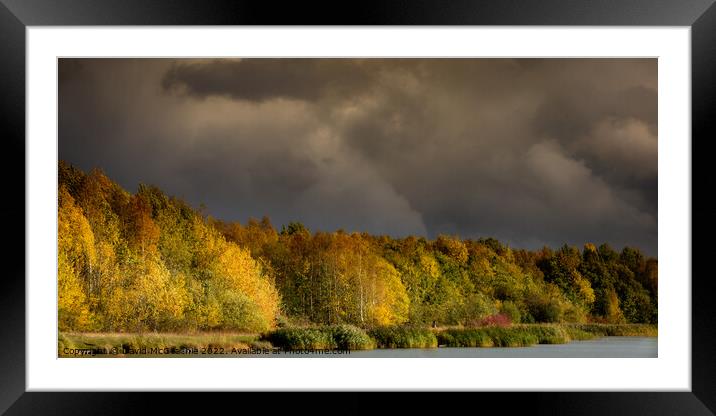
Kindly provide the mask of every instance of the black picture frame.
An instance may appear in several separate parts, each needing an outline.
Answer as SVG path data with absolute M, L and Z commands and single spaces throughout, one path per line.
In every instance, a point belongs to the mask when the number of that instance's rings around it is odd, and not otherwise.
M 0 288 L 0 331 L 3 342 L 0 351 L 0 411 L 9 414 L 124 414 L 144 409 L 148 402 L 180 403 L 186 413 L 210 403 L 243 402 L 234 395 L 214 395 L 210 398 L 174 393 L 151 395 L 144 393 L 26 393 L 25 330 L 25 255 L 25 229 L 26 223 L 25 182 L 19 178 L 25 172 L 25 26 L 118 25 L 466 25 L 687 26 L 691 27 L 692 103 L 692 220 L 702 220 L 700 228 L 692 229 L 692 258 L 703 264 L 708 244 L 694 245 L 693 237 L 707 234 L 705 204 L 694 206 L 697 196 L 693 193 L 697 180 L 710 177 L 703 163 L 695 163 L 698 157 L 709 157 L 705 145 L 715 136 L 709 122 L 716 109 L 716 7 L 713 0 L 544 0 L 540 1 L 495 0 L 491 1 L 439 0 L 333 2 L 217 1 L 127 0 L 0 0 L 0 119 L 5 159 L 0 165 L 5 198 L 0 208 L 5 229 L 4 271 Z M 707 415 L 716 412 L 716 339 L 712 321 L 716 314 L 716 305 L 711 299 L 716 290 L 716 278 L 692 272 L 692 392 L 673 392 L 479 393 L 480 408 L 494 405 L 508 413 L 521 409 L 532 414 L 658 414 Z M 290 406 L 312 403 L 313 398 L 292 398 Z

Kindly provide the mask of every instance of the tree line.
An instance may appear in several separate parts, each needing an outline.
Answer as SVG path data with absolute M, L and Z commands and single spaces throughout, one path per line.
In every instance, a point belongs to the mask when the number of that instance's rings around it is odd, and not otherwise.
M 472 325 L 498 315 L 515 323 L 560 322 L 656 323 L 657 319 L 657 260 L 643 255 L 637 248 L 627 247 L 617 252 L 608 245 L 586 244 L 581 250 L 567 245 L 554 249 L 547 247 L 534 251 L 513 249 L 493 238 L 465 239 L 450 236 L 393 238 L 359 233 L 311 231 L 297 221 L 275 229 L 268 217 L 242 223 L 220 221 L 195 210 L 181 199 L 168 196 L 155 186 L 140 185 L 132 195 L 97 169 L 86 173 L 60 160 L 58 176 L 58 323 L 61 331 L 116 331 L 121 332 L 223 330 L 263 331 L 285 325 L 352 323 L 365 328 L 386 325 Z

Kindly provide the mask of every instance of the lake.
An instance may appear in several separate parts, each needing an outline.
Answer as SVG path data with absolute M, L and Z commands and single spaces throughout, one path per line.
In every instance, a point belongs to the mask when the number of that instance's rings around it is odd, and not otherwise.
M 444 348 L 422 349 L 380 349 L 360 351 L 352 351 L 348 354 L 321 355 L 309 354 L 297 354 L 283 353 L 263 357 L 304 358 L 322 358 L 326 357 L 335 358 L 657 358 L 657 337 L 605 337 L 597 339 L 582 341 L 575 341 L 565 344 L 542 344 L 529 347 L 511 348 Z

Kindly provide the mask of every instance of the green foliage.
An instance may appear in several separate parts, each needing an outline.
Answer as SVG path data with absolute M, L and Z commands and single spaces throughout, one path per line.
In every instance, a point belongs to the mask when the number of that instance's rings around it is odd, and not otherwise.
M 572 335 L 581 339 L 588 339 L 589 335 L 575 328 L 570 329 L 561 325 L 552 325 L 542 324 L 540 325 L 519 325 L 507 327 L 459 328 L 440 331 L 437 334 L 439 344 L 449 347 L 524 347 L 539 344 L 560 344 L 569 342 L 573 339 Z
M 501 306 L 500 311 L 509 318 L 512 323 L 520 323 L 522 319 L 521 313 L 519 309 L 516 304 L 510 301 L 504 301 Z
M 260 308 L 247 295 L 240 291 L 224 290 L 217 294 L 220 307 L 218 327 L 224 329 L 255 331 L 260 331 L 271 326 L 259 312 Z
M 374 343 L 364 330 L 351 325 L 341 324 L 343 325 L 335 325 L 327 328 L 333 341 L 334 348 L 354 350 L 367 349 L 371 349 L 374 347 Z
M 298 234 L 305 235 L 310 233 L 306 227 L 302 223 L 298 222 L 291 222 L 286 226 L 282 226 L 281 235 L 291 235 Z
M 655 337 L 658 335 L 658 329 L 656 325 L 652 324 L 571 324 L 566 327 L 586 332 L 598 336 L 632 336 Z
M 250 220 L 245 224 L 224 222 L 210 218 L 154 186 L 140 184 L 135 194 L 128 193 L 96 169 L 87 174 L 61 161 L 58 172 L 58 300 L 59 328 L 64 331 L 193 331 L 197 330 L 268 331 L 276 327 L 352 325 L 363 328 L 388 328 L 474 325 L 501 312 L 514 323 L 657 323 L 658 261 L 629 246 L 618 252 L 606 245 L 585 244 L 583 251 L 566 245 L 556 250 L 546 247 L 537 251 L 515 250 L 492 238 L 472 240 L 440 235 L 433 241 L 412 236 L 400 239 L 348 232 L 312 232 L 299 222 L 292 222 L 277 231 L 268 217 Z M 378 333 L 386 343 L 422 344 L 421 336 L 393 329 Z M 305 335 L 308 344 L 322 344 L 322 334 Z M 485 343 L 521 343 L 514 340 L 488 337 Z
M 371 329 L 368 333 L 370 337 L 374 339 L 378 348 L 433 348 L 437 347 L 437 339 L 434 333 L 429 329 L 405 326 L 386 326 L 384 327 L 378 327 Z
M 493 347 L 495 344 L 487 329 L 480 328 L 482 329 L 450 329 L 438 332 L 437 335 L 438 345 L 450 347 Z
M 485 329 L 484 329 L 492 340 L 493 345 L 496 347 L 525 347 L 537 344 L 540 340 L 537 334 L 532 331 L 527 331 L 518 329 L 495 327 L 490 327 Z
M 528 306 L 529 314 L 533 317 L 536 322 L 544 322 L 548 323 L 561 322 L 563 314 L 563 306 L 557 298 L 539 293 L 541 294 L 532 294 L 525 300 Z
M 578 341 L 584 340 L 588 340 L 601 336 L 595 333 L 586 331 L 582 329 L 578 326 L 568 324 L 562 326 L 566 332 L 571 340 Z
M 522 333 L 527 333 L 533 335 L 537 340 L 537 344 L 560 344 L 569 342 L 571 339 L 569 332 L 560 325 L 528 325 L 524 326 L 519 326 L 515 328 L 515 331 Z
M 315 349 L 348 349 L 352 350 L 371 349 L 375 346 L 374 342 L 362 329 L 349 325 L 333 325 L 329 326 L 300 328 L 280 328 L 266 333 L 261 336 L 261 340 L 270 342 L 273 346 L 288 350 Z
M 334 345 L 331 332 L 327 330 L 319 328 L 280 328 L 262 335 L 261 339 L 269 342 L 274 346 L 286 350 L 309 349 L 321 349 L 336 348 Z

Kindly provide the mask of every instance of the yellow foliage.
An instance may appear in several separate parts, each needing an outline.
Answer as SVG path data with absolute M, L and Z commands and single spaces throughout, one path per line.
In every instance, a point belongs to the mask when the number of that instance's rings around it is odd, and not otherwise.
M 421 254 L 419 258 L 420 265 L 422 270 L 433 280 L 437 279 L 440 275 L 440 268 L 437 262 L 434 257 L 426 254 Z
M 461 239 L 440 235 L 436 240 L 436 244 L 439 250 L 456 261 L 461 264 L 465 264 L 468 259 L 468 251 L 464 243 Z
M 396 269 L 390 264 L 382 258 L 376 258 L 371 276 L 371 282 L 370 299 L 368 311 L 369 318 L 375 325 L 392 325 L 404 323 L 408 320 L 409 304 L 409 298 L 401 281 L 400 276 Z
M 574 281 L 578 288 L 578 294 L 579 298 L 583 301 L 585 305 L 590 306 L 595 302 L 595 294 L 593 289 L 589 281 L 576 271 L 574 273 Z
M 76 205 L 74 200 L 64 187 L 61 187 L 59 191 L 58 224 L 58 252 L 64 253 L 70 263 L 79 272 L 83 271 L 87 268 L 91 267 L 95 260 L 94 239 L 94 235 L 89 223 L 85 217 L 81 208 Z
M 618 296 L 614 290 L 610 290 L 607 294 L 606 299 L 606 316 L 607 320 L 611 323 L 620 323 L 624 321 L 624 317 L 622 312 L 620 308 Z
M 109 326 L 115 328 L 137 330 L 155 330 L 162 324 L 166 325 L 173 321 L 177 321 L 183 318 L 184 311 L 189 301 L 185 280 L 183 274 L 171 275 L 161 259 L 153 257 L 149 257 L 142 261 L 136 260 L 123 270 L 125 279 L 112 281 L 113 289 L 104 292 L 103 303 Z
M 81 209 L 75 204 L 74 200 L 63 186 L 59 190 L 58 223 L 58 319 L 61 328 L 81 330 L 89 329 L 91 325 L 91 316 L 86 289 L 92 267 L 95 261 L 94 238 L 91 228 Z
M 87 300 L 79 279 L 77 274 L 64 253 L 60 252 L 58 259 L 58 321 L 60 330 L 87 330 L 90 326 L 90 313 L 87 304 Z
M 211 240 L 209 245 L 217 255 L 208 267 L 214 283 L 227 290 L 240 292 L 247 296 L 256 306 L 263 321 L 267 323 L 267 329 L 274 326 L 279 307 L 279 295 L 273 284 L 264 274 L 260 265 L 251 256 L 248 250 L 244 249 L 233 243 L 227 242 L 219 235 L 205 235 L 206 239 Z

